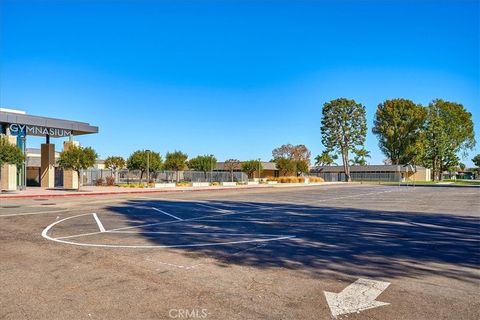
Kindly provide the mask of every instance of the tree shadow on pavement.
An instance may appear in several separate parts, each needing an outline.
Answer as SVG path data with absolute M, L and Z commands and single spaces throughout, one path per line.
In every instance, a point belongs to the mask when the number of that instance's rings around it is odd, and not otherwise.
M 109 206 L 108 210 L 128 217 L 131 226 L 139 226 L 140 235 L 156 245 L 182 245 L 174 249 L 193 258 L 209 258 L 224 266 L 235 264 L 260 268 L 284 268 L 304 271 L 322 277 L 332 273 L 371 277 L 392 277 L 407 276 L 414 277 L 437 274 L 466 281 L 478 281 L 480 277 L 477 271 L 480 260 L 480 223 L 478 218 L 451 215 L 416 212 L 390 212 L 347 208 L 291 204 L 283 205 L 268 203 L 229 201 L 190 202 L 180 201 L 132 200 L 118 206 Z M 240 242 L 252 239 L 265 239 L 248 243 L 209 245 L 221 242 Z M 151 208 L 157 208 L 184 220 L 176 220 Z M 295 237 L 278 240 L 268 241 L 277 235 Z M 199 246 L 189 247 L 192 243 Z

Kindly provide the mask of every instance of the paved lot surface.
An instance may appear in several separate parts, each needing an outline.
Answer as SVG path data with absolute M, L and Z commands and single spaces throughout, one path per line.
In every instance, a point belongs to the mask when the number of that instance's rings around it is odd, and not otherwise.
M 332 186 L 184 193 L 39 199 L 0 200 L 0 319 L 330 319 L 335 316 L 341 319 L 480 319 L 480 313 L 480 210 L 480 188 L 463 187 L 406 187 L 363 185 L 338 185 Z

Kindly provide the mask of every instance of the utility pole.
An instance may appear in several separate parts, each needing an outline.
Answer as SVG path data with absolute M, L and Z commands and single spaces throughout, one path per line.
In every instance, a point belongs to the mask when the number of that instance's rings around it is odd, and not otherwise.
M 147 171 L 146 169 L 147 173 L 147 189 L 149 185 L 149 177 L 150 173 L 149 170 L 149 160 L 150 150 L 147 149 L 146 151 L 147 155 Z

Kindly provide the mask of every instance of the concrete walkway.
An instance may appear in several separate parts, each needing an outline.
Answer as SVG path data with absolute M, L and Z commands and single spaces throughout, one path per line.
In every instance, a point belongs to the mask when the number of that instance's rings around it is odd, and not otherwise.
M 38 187 L 28 187 L 27 190 L 21 191 L 3 191 L 0 195 L 0 199 L 29 198 L 54 197 L 66 197 L 77 196 L 100 195 L 128 194 L 149 193 L 174 192 L 191 192 L 209 190 L 209 191 L 218 190 L 247 189 L 257 188 L 294 187 L 304 187 L 324 185 L 339 184 L 339 182 L 325 182 L 323 183 L 301 184 L 299 183 L 270 185 L 266 184 L 253 185 L 221 186 L 195 187 L 154 188 L 140 188 L 95 186 L 86 186 L 81 188 L 80 191 L 75 190 L 57 189 L 45 189 Z

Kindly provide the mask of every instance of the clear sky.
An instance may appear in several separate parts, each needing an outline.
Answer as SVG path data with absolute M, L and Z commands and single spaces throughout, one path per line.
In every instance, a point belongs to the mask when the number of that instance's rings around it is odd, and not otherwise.
M 372 153 L 371 163 L 380 163 L 384 158 L 377 146 L 377 138 L 370 132 L 377 103 L 389 98 L 404 97 L 426 105 L 435 97 L 460 102 L 473 114 L 477 141 L 480 146 L 480 125 L 479 0 L 430 1 L 387 0 L 379 1 L 156 1 L 151 0 L 123 1 L 47 1 L 0 0 L 0 106 L 25 110 L 30 114 L 84 121 L 100 127 L 99 135 L 78 137 L 82 144 L 94 147 L 102 158 L 111 155 L 127 156 L 136 149 L 147 148 L 158 151 L 163 155 L 168 151 L 182 150 L 190 156 L 213 153 L 220 161 L 228 158 L 269 160 L 273 148 L 285 143 L 306 144 L 315 156 L 323 150 L 319 127 L 323 102 L 340 97 L 352 98 L 366 106 L 369 129 L 366 146 Z M 463 162 L 471 165 L 470 157 L 480 151 L 479 145 Z M 38 146 L 41 140 L 32 138 L 29 146 Z

